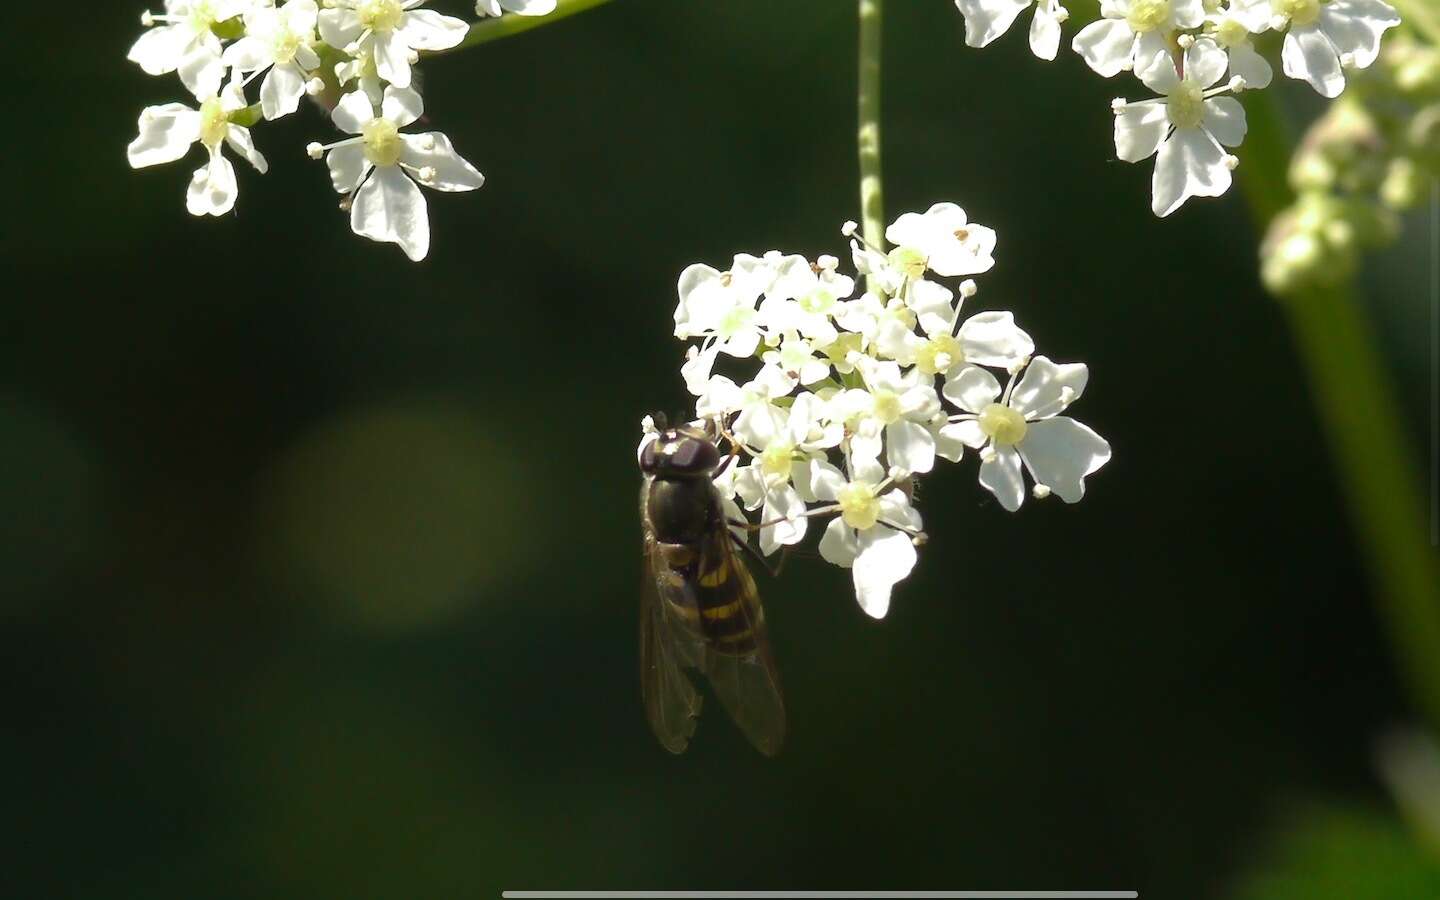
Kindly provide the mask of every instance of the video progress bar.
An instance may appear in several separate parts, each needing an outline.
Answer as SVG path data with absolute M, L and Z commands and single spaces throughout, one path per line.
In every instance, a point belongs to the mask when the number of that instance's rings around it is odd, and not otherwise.
M 506 890 L 499 895 L 506 900 L 621 900 L 629 899 L 644 900 L 864 900 L 870 897 L 886 900 L 941 900 L 950 898 L 981 900 L 1138 900 L 1139 891 L 1127 890 L 773 890 Z

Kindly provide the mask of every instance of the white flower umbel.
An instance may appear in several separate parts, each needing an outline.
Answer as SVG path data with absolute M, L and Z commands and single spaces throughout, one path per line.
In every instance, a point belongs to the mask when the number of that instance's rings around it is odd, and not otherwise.
M 425 0 L 326 0 L 329 7 L 319 13 L 319 29 L 324 40 L 333 47 L 351 52 L 371 53 L 379 76 L 396 88 L 409 88 L 412 79 L 411 66 L 418 57 L 418 52 L 449 49 L 459 44 L 468 32 L 468 26 L 464 21 L 426 9 L 417 9 Z
M 556 0 L 476 0 L 476 15 L 482 17 L 497 17 L 506 12 L 510 12 L 524 16 L 542 16 L 554 11 L 557 5 Z
M 1122 71 L 1132 69 L 1143 78 L 1143 70 L 1156 62 L 1157 54 L 1168 49 L 1172 35 L 1179 29 L 1192 29 L 1200 26 L 1204 17 L 1203 0 L 1101 0 L 1102 18 L 1083 28 L 1073 39 L 1072 46 L 1096 72 L 1105 77 L 1111 77 Z
M 1377 59 L 1382 32 L 1401 24 L 1396 9 L 1381 0 L 1240 0 L 1235 7 L 1235 14 L 1243 19 L 1251 31 L 1287 29 L 1281 55 L 1283 70 L 1287 76 L 1306 81 L 1323 96 L 1333 99 L 1343 92 L 1345 85 L 1344 68 L 1368 68 Z
M 245 36 L 225 49 L 222 59 L 225 65 L 247 74 L 268 71 L 261 86 L 260 99 L 263 116 L 272 120 L 296 111 L 312 73 L 321 63 L 314 49 L 318 9 L 313 0 L 291 0 L 280 7 L 265 6 L 250 10 L 244 14 Z
M 887 614 L 894 585 L 909 575 L 916 562 L 915 537 L 923 526 L 920 514 L 912 507 L 905 491 L 891 483 L 878 461 L 863 458 L 854 461 L 850 479 L 828 462 L 816 460 L 811 462 L 810 485 L 817 499 L 834 505 L 821 508 L 837 514 L 827 527 L 819 545 L 821 556 L 831 563 L 851 569 L 857 599 L 862 609 L 873 618 L 883 618 Z
M 127 57 L 150 75 L 161 75 L 176 71 L 185 85 L 198 100 L 219 94 L 224 76 L 221 41 L 212 29 L 214 25 L 240 15 L 255 4 L 252 0 L 166 0 L 164 14 L 144 13 L 141 22 L 150 28 L 131 47 Z
M 924 213 L 901 214 L 886 232 L 897 248 L 888 251 L 859 238 L 854 222 L 844 226 L 858 271 L 871 277 L 871 288 L 853 300 L 854 278 L 838 272 L 839 260 L 768 252 L 760 256 L 737 254 L 726 272 L 700 263 L 685 269 L 679 280 L 674 334 L 690 343 L 681 372 L 699 418 L 739 457 L 717 485 L 725 497 L 737 496 L 757 519 L 744 527 L 759 532 L 759 550 L 768 555 L 805 537 L 808 518 L 832 515 L 819 549 L 826 560 L 854 569 L 855 594 L 864 610 L 877 618 L 886 612 L 893 588 L 914 566 L 922 521 L 911 505 L 916 479 L 933 470 L 939 460 L 958 461 L 965 455 L 968 420 L 980 420 L 983 410 L 949 415 L 936 390 L 941 378 L 953 383 L 986 365 L 1019 372 L 1034 353 L 1034 343 L 1007 311 L 991 310 L 961 318 L 961 306 L 978 292 L 970 278 L 948 286 L 940 280 L 982 272 L 994 266 L 995 232 L 970 222 L 958 205 L 940 202 Z M 1032 463 L 1043 486 L 1078 500 L 1072 482 L 1098 467 L 1097 462 L 1075 479 L 1047 450 L 1046 431 L 1064 433 L 1068 419 L 1041 429 Z M 1048 419 L 1060 410 L 1025 398 L 1040 391 L 1038 373 L 1049 363 L 1042 358 L 1030 365 L 1037 374 L 1015 393 L 1020 418 Z
M 233 166 L 220 149 L 227 144 L 263 174 L 269 169 L 265 158 L 256 148 L 248 129 L 232 123 L 229 116 L 247 106 L 239 81 L 232 80 L 220 95 L 205 98 L 198 110 L 176 103 L 147 107 L 139 118 L 139 134 L 127 149 L 129 164 L 136 169 L 174 161 L 183 157 L 194 143 L 200 143 L 208 152 L 208 161 L 195 172 L 187 190 L 187 210 L 194 215 L 224 215 L 234 208 L 238 189 Z
M 1245 89 L 1263 89 L 1272 82 L 1273 70 L 1269 62 L 1255 50 L 1251 39 L 1253 33 L 1264 31 L 1269 25 L 1263 25 L 1255 30 L 1251 28 L 1252 19 L 1242 13 L 1234 2 L 1230 2 L 1226 7 L 1207 13 L 1205 20 L 1205 35 L 1215 41 L 1217 45 L 1226 51 L 1228 59 L 1228 74 L 1243 78 Z
M 965 21 L 967 45 L 979 48 L 986 46 L 1001 36 L 1010 28 L 1016 17 L 1028 7 L 1035 6 L 1029 34 L 1029 46 L 1036 57 L 1053 61 L 1057 52 L 1061 35 L 1061 24 L 1068 19 L 1069 13 L 1057 0 L 954 0 Z
M 430 240 L 427 204 L 416 183 L 437 190 L 449 192 L 477 190 L 484 182 L 482 174 L 456 153 L 447 137 L 439 132 L 409 134 L 399 131 L 417 120 L 424 110 L 421 96 L 410 88 L 387 87 L 379 115 L 362 90 L 345 94 L 331 115 L 338 129 L 357 136 L 326 146 L 312 144 L 308 150 L 314 159 L 324 152 L 335 191 L 350 195 L 351 226 L 355 233 L 377 241 L 399 244 L 410 259 L 418 261 L 427 256 Z
M 1084 392 L 1089 373 L 1085 364 L 1056 364 L 1039 355 L 1026 368 L 1017 385 L 1015 374 L 1003 392 L 999 383 L 989 372 L 973 366 L 945 382 L 944 397 L 966 412 L 952 416 L 942 432 L 981 452 L 980 483 L 992 492 L 1006 510 L 1016 511 L 1023 503 L 1025 490 L 1021 470 L 1022 460 L 1035 482 L 1037 497 L 1053 493 L 1069 503 L 1078 502 L 1084 495 L 1084 478 L 1101 468 L 1111 457 L 1110 444 L 1086 426 L 1060 414 Z
M 1211 87 L 1224 76 L 1228 63 L 1226 55 L 1211 39 L 1196 39 L 1183 55 L 1183 79 L 1165 50 L 1141 76 L 1146 85 L 1163 97 L 1139 102 L 1116 100 L 1112 106 L 1115 116 L 1115 144 L 1119 159 L 1135 163 L 1158 153 L 1152 180 L 1152 209 L 1157 216 L 1166 217 L 1191 196 L 1219 196 L 1229 188 L 1236 159 L 1222 148 L 1239 146 L 1246 132 L 1244 110 L 1235 98 L 1218 96 L 1231 86 Z

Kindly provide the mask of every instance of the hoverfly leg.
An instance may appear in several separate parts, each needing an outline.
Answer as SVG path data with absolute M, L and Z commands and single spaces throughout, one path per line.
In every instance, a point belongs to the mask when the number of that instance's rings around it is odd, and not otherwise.
M 762 554 L 747 541 L 743 541 L 732 533 L 731 537 L 735 545 L 741 549 L 755 562 L 759 565 L 773 577 L 779 577 L 789 556 L 791 548 L 787 546 L 782 546 L 780 559 L 778 563 L 773 564 Z

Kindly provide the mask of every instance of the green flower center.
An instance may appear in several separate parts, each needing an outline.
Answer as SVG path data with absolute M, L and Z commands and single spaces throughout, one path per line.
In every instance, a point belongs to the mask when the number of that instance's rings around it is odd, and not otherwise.
M 379 33 L 391 32 L 398 24 L 404 12 L 400 0 L 364 0 L 355 8 L 360 22 L 365 29 Z
M 774 442 L 761 453 L 760 460 L 762 471 L 767 477 L 781 483 L 788 481 L 791 475 L 794 460 L 793 453 L 793 446 L 782 442 Z
M 1245 25 L 1233 18 L 1226 18 L 1217 25 L 1214 34 L 1215 39 L 1223 46 L 1227 48 L 1232 48 L 1239 45 L 1248 40 L 1249 32 Z
M 1277 13 L 1288 18 L 1293 25 L 1303 26 L 1313 23 L 1318 17 L 1321 4 L 1320 0 L 1276 0 L 1274 7 Z
M 1187 79 L 1180 82 L 1169 93 L 1166 100 L 1169 119 L 1178 128 L 1196 128 L 1204 118 L 1204 100 L 1203 91 L 1199 84 Z
M 924 343 L 916 353 L 916 365 L 924 375 L 934 375 L 948 372 L 957 362 L 963 362 L 964 356 L 958 340 L 950 334 L 940 334 Z
M 862 531 L 873 527 L 879 519 L 880 506 L 873 487 L 867 484 L 851 482 L 839 490 L 837 500 L 845 523 L 851 527 Z
M 1132 30 L 1138 33 L 1145 33 L 1157 29 L 1169 19 L 1171 12 L 1171 5 L 1170 0 L 1136 0 L 1130 4 L 1126 19 Z
M 833 307 L 836 299 L 832 293 L 823 287 L 820 287 L 798 299 L 798 303 L 802 309 L 809 313 L 816 314 L 823 314 Z
M 200 120 L 200 140 L 208 148 L 216 148 L 227 136 L 229 124 L 226 113 L 219 98 L 213 97 L 202 103 L 199 110 Z
M 872 392 L 873 409 L 872 413 L 873 417 L 886 425 L 892 424 L 902 416 L 902 408 L 899 396 L 892 391 L 881 389 Z
M 926 270 L 926 257 L 916 249 L 905 247 L 897 247 L 890 251 L 887 258 L 891 266 L 899 271 L 908 278 L 915 279 L 921 278 Z
M 403 145 L 396 125 L 384 118 L 376 118 L 362 127 L 362 134 L 364 153 L 367 159 L 376 166 L 391 166 L 398 162 Z
M 983 433 L 999 445 L 1013 445 L 1024 439 L 1028 426 L 1022 414 L 1015 410 L 998 403 L 991 403 L 979 414 L 979 425 Z

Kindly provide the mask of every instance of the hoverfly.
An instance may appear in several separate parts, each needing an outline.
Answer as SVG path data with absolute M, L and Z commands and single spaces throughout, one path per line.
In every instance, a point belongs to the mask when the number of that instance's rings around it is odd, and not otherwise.
M 703 672 L 723 706 L 751 743 L 764 755 L 777 754 L 785 736 L 786 718 L 779 682 L 766 635 L 764 615 L 752 575 L 735 551 L 741 540 L 733 534 L 713 479 L 734 461 L 734 452 L 723 458 L 713 433 L 719 424 L 700 422 L 673 428 L 663 428 L 641 449 L 639 461 L 644 478 L 640 501 L 646 567 L 640 613 L 640 649 L 642 696 L 649 723 L 663 746 L 674 753 L 684 752 L 694 732 L 703 699 L 685 670 Z

